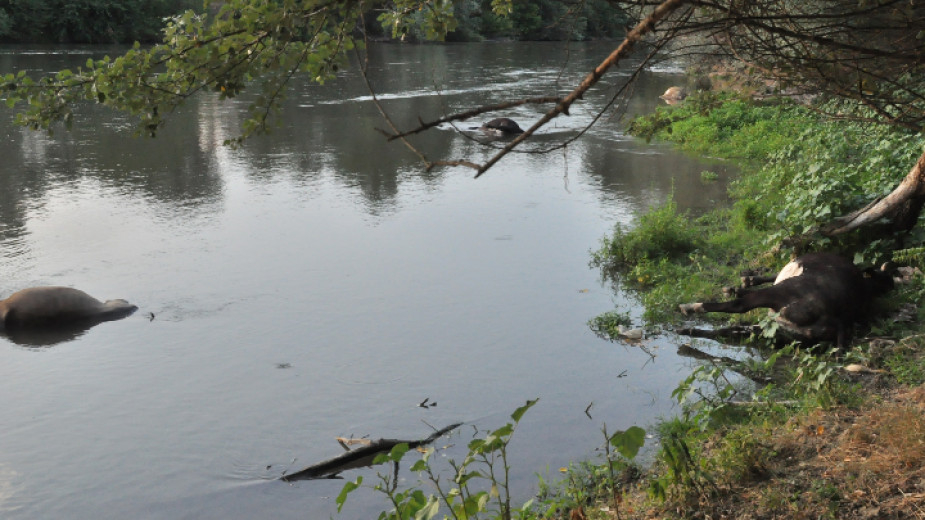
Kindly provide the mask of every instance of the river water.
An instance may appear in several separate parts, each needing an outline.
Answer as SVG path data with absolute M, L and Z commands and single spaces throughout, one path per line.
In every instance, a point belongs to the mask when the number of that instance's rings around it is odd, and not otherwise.
M 283 483 L 273 478 L 340 453 L 335 436 L 417 438 L 452 422 L 467 422 L 444 456 L 457 457 L 474 430 L 498 427 L 527 399 L 541 399 L 524 418 L 511 449 L 515 493 L 524 500 L 535 490 L 535 473 L 555 481 L 560 466 L 595 455 L 604 423 L 610 431 L 648 424 L 671 411 L 670 393 L 691 363 L 674 355 L 675 338 L 648 339 L 654 359 L 636 347 L 599 339 L 587 328 L 588 319 L 617 307 L 639 317 L 633 300 L 614 291 L 587 262 L 602 236 L 673 194 L 680 207 L 700 209 L 723 201 L 725 169 L 623 135 L 620 114 L 610 112 L 580 140 L 551 154 L 511 154 L 477 181 L 466 167 L 427 171 L 401 144 L 387 143 L 374 128 L 385 126 L 353 67 L 322 87 L 297 80 L 285 105 L 282 126 L 234 151 L 221 143 L 234 135 L 247 101 L 221 102 L 209 94 L 192 99 L 154 140 L 132 138 L 130 119 L 105 109 L 81 107 L 72 132 L 35 133 L 10 125 L 7 111 L 0 124 L 0 296 L 37 284 L 75 286 L 101 299 L 126 298 L 141 309 L 126 320 L 102 324 L 74 337 L 0 337 L 0 518 L 329 518 L 342 481 Z M 501 43 L 421 46 L 380 45 L 372 48 L 371 81 L 400 125 L 514 97 L 561 94 L 610 51 L 606 44 Z M 119 49 L 0 47 L 0 70 L 55 71 Z M 494 150 L 446 126 L 414 140 L 433 159 L 483 160 Z M 641 76 L 627 110 L 632 114 L 654 109 L 660 92 L 681 80 L 676 71 L 662 70 Z M 573 134 L 595 114 L 585 103 L 534 139 L 534 150 Z M 370 490 L 351 497 L 342 518 L 370 518 L 387 504 Z M 595 104 L 608 98 L 625 76 L 614 74 L 587 98 Z M 541 112 L 533 106 L 502 113 L 528 126 Z M 721 174 L 719 182 L 703 183 L 704 169 Z

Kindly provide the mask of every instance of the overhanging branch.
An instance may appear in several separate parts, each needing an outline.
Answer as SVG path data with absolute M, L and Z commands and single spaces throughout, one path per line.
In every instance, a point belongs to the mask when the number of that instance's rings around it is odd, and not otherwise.
M 562 114 L 568 115 L 569 108 L 600 80 L 603 75 L 631 52 L 635 45 L 647 34 L 653 31 L 658 23 L 689 1 L 687 0 L 665 0 L 656 7 L 653 12 L 635 26 L 626 36 L 622 43 L 597 67 L 587 75 L 580 85 L 564 98 L 551 110 L 532 126 L 509 143 L 479 168 L 475 176 L 477 178 L 483 174 L 502 158 L 548 122 Z

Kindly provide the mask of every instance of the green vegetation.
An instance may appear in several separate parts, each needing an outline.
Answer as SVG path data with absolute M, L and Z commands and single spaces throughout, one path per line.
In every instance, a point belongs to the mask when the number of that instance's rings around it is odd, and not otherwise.
M 925 472 L 925 451 L 920 444 L 925 432 L 925 388 L 903 389 L 925 384 L 925 368 L 920 303 L 925 292 L 925 279 L 918 273 L 878 308 L 880 316 L 910 307 L 915 309 L 907 319 L 873 321 L 870 332 L 879 338 L 860 342 L 838 356 L 824 350 L 765 349 L 762 337 L 751 338 L 765 358 L 743 363 L 741 373 L 766 374 L 775 382 L 756 387 L 741 378 L 730 378 L 728 367 L 711 362 L 700 366 L 673 392 L 683 409 L 680 416 L 657 426 L 661 445 L 645 478 L 626 495 L 623 518 L 678 518 L 732 516 L 746 510 L 758 517 L 868 518 L 877 514 L 896 517 L 914 515 L 920 506 L 907 503 L 894 491 L 910 479 L 898 466 L 920 478 Z M 778 246 L 788 237 L 806 234 L 821 224 L 890 192 L 922 151 L 922 134 L 872 124 L 824 120 L 818 113 L 855 108 L 827 103 L 823 109 L 799 106 L 786 99 L 757 103 L 728 94 L 705 93 L 632 122 L 632 131 L 648 138 L 670 139 L 689 151 L 732 159 L 742 166 L 742 174 L 729 189 L 734 204 L 695 218 L 680 212 L 672 201 L 639 217 L 636 227 L 617 226 L 592 259 L 614 283 L 638 295 L 649 321 L 675 321 L 677 303 L 719 296 L 721 286 L 736 284 L 741 270 L 779 268 L 791 254 Z M 925 238 L 917 227 L 904 235 L 885 224 L 835 239 L 817 235 L 796 244 L 802 250 L 837 250 L 869 265 L 890 258 L 921 267 Z M 744 315 L 709 319 L 772 323 L 763 310 Z
M 389 453 L 378 456 L 372 463 L 377 466 L 391 466 L 391 472 L 377 472 L 378 481 L 369 488 L 382 494 L 392 508 L 379 514 L 379 520 L 432 519 L 442 510 L 450 513 L 443 518 L 465 519 L 540 520 L 589 505 L 602 496 L 610 496 L 612 506 L 617 507 L 621 501 L 620 478 L 626 475 L 638 475 L 638 469 L 631 463 L 645 443 L 645 431 L 636 427 L 610 433 L 603 427 L 605 463 L 600 465 L 587 463 L 564 470 L 568 477 L 555 487 L 543 483 L 539 501 L 529 500 L 522 504 L 512 503 L 508 449 L 518 425 L 526 412 L 538 402 L 532 399 L 512 413 L 510 422 L 469 442 L 467 452 L 462 461 L 448 460 L 450 478 L 445 477 L 447 471 L 437 466 L 434 448 L 423 449 L 421 457 L 409 468 L 421 479 L 410 487 L 400 486 L 399 465 L 410 451 L 407 444 L 396 445 Z M 364 486 L 364 478 L 360 476 L 345 484 L 336 500 L 340 512 L 351 494 Z M 434 491 L 428 494 L 423 490 L 425 486 Z
M 152 42 L 160 39 L 165 17 L 177 14 L 186 9 L 202 6 L 202 1 L 196 0 L 0 0 L 0 42 L 65 43 L 130 43 L 134 41 Z
M 589 321 L 588 325 L 595 334 L 604 339 L 616 340 L 620 335 L 623 329 L 632 325 L 632 321 L 628 313 L 612 310 L 601 314 Z
M 613 3 L 602 0 L 590 0 L 582 2 L 570 3 L 551 0 L 530 1 L 526 0 L 516 0 L 511 4 L 512 10 L 506 15 L 500 15 L 493 10 L 491 0 L 466 0 L 454 3 L 455 9 L 454 13 L 458 24 L 455 30 L 447 35 L 448 41 L 479 41 L 485 39 L 544 40 L 571 40 L 576 41 L 598 38 L 614 38 L 623 36 L 624 26 L 629 23 L 629 16 Z
M 708 91 L 694 94 L 679 105 L 661 107 L 652 115 L 635 119 L 629 127 L 629 133 L 649 139 L 655 138 L 671 140 L 684 149 L 701 154 L 740 160 L 763 160 L 783 147 L 793 142 L 807 126 L 820 120 L 818 114 L 786 99 L 780 99 L 759 104 L 727 92 Z
M 37 43 L 110 43 L 155 42 L 161 39 L 165 18 L 179 14 L 188 9 L 202 9 L 203 1 L 197 0 L 0 0 L 0 42 Z M 614 38 L 622 35 L 629 19 L 625 12 L 604 0 L 590 0 L 574 4 L 548 0 L 535 1 L 517 0 L 511 3 L 509 12 L 497 13 L 491 0 L 463 0 L 450 4 L 454 21 L 445 37 L 451 41 L 480 41 L 486 39 L 543 40 L 583 40 L 595 38 Z M 426 14 L 422 11 L 410 18 L 410 22 L 394 37 L 419 41 L 442 39 L 441 26 L 431 25 Z M 391 37 L 395 19 L 387 14 L 377 24 L 375 13 L 371 10 L 367 26 L 374 36 Z
M 662 107 L 653 115 L 635 120 L 630 131 L 647 138 L 671 139 L 685 150 L 736 160 L 744 173 L 729 188 L 734 202 L 730 208 L 718 208 L 698 218 L 683 214 L 672 201 L 641 216 L 633 229 L 620 225 L 593 255 L 592 263 L 625 288 L 636 291 L 645 307 L 648 321 L 672 321 L 677 303 L 718 296 L 721 287 L 737 284 L 739 273 L 748 269 L 777 269 L 789 259 L 790 251 L 777 250 L 782 240 L 806 232 L 887 193 L 906 175 L 908 167 L 923 152 L 920 134 L 871 123 L 826 121 L 816 111 L 785 99 L 756 103 L 727 94 L 703 93 L 691 97 L 678 107 Z M 910 253 L 925 243 L 925 236 L 919 226 L 907 235 L 883 225 L 837 238 L 820 237 L 799 246 L 804 253 L 813 250 L 841 251 L 859 263 L 873 264 L 888 260 L 900 245 Z

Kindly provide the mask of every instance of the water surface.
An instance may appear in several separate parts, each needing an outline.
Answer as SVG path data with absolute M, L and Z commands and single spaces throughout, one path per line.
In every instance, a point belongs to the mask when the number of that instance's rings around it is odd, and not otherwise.
M 282 483 L 271 479 L 340 452 L 335 436 L 424 437 L 435 427 L 462 420 L 479 428 L 497 427 L 526 399 L 541 398 L 525 418 L 512 449 L 517 494 L 528 498 L 538 473 L 554 475 L 570 461 L 594 456 L 604 422 L 611 431 L 649 423 L 671 409 L 670 391 L 687 370 L 669 338 L 650 340 L 655 359 L 634 347 L 597 339 L 587 327 L 588 319 L 615 306 L 639 316 L 633 302 L 612 290 L 587 263 L 602 236 L 673 193 L 680 206 L 699 210 L 722 201 L 725 183 L 702 183 L 700 172 L 710 169 L 725 179 L 726 169 L 624 136 L 619 113 L 609 112 L 582 140 L 552 154 L 512 154 L 477 181 L 465 167 L 424 170 L 414 155 L 374 130 L 383 124 L 354 68 L 325 86 L 296 82 L 285 105 L 283 126 L 235 151 L 220 144 L 234 135 L 247 100 L 224 103 L 203 94 L 175 114 L 156 140 L 134 139 L 126 116 L 94 107 L 81 107 L 73 132 L 31 133 L 0 120 L 0 296 L 34 285 L 72 285 L 102 299 L 126 298 L 141 308 L 129 319 L 100 325 L 73 339 L 41 347 L 0 338 L 0 512 L 2 518 L 326 518 L 334 512 L 340 481 Z M 383 45 L 373 48 L 372 83 L 400 125 L 514 97 L 561 93 L 610 51 L 605 44 Z M 101 49 L 0 48 L 0 73 L 19 68 L 45 72 L 78 65 Z M 433 159 L 484 160 L 492 150 L 446 126 L 413 140 Z M 653 72 L 640 79 L 628 111 L 652 110 L 660 92 L 680 79 L 672 72 Z M 546 146 L 582 127 L 595 113 L 582 105 L 538 136 L 532 147 Z M 344 518 L 367 518 L 386 505 L 371 492 L 350 499 Z M 534 106 L 506 113 L 526 126 L 542 112 Z M 613 95 L 608 83 L 587 96 L 595 102 Z M 462 448 L 473 431 L 469 425 L 452 443 Z M 438 406 L 426 409 L 415 406 L 427 397 Z

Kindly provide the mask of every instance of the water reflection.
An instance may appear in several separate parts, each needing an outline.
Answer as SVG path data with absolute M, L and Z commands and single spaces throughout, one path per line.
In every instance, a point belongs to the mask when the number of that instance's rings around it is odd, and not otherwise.
M 197 145 L 196 122 L 191 112 L 183 111 L 168 131 L 164 132 L 157 141 L 134 139 L 123 130 L 105 126 L 104 122 L 113 115 L 109 112 L 84 110 L 80 117 L 83 124 L 72 132 L 58 132 L 51 136 L 14 127 L 6 127 L 0 140 L 0 156 L 4 157 L 4 173 L 0 178 L 0 217 L 6 225 L 2 232 L 5 239 L 23 235 L 28 211 L 41 212 L 51 190 L 83 180 L 92 180 L 105 187 L 112 188 L 155 203 L 173 206 L 207 206 L 221 201 L 222 182 L 211 153 L 201 153 Z
M 14 483 L 19 474 L 2 463 L 0 463 L 0 513 L 5 512 L 13 512 L 16 508 L 11 504 L 16 494 L 16 487 Z
M 39 329 L 15 329 L 11 330 L 7 329 L 0 330 L 0 336 L 20 346 L 27 347 L 48 347 L 74 340 L 82 336 L 96 324 L 89 323 L 83 323 Z
M 446 171 L 420 172 L 420 161 L 398 142 L 388 143 L 376 129 L 385 125 L 353 67 L 330 85 L 295 84 L 283 109 L 284 121 L 270 136 L 253 139 L 241 150 L 229 150 L 222 142 L 236 135 L 248 99 L 222 103 L 210 95 L 197 96 L 176 112 L 155 141 L 129 137 L 130 123 L 124 116 L 92 107 L 78 108 L 74 132 L 58 131 L 53 137 L 4 126 L 0 147 L 7 173 L 0 178 L 0 217 L 5 224 L 1 235 L 7 239 L 23 235 L 27 210 L 39 210 L 48 188 L 86 176 L 160 205 L 209 207 L 220 212 L 223 187 L 222 163 L 243 165 L 254 182 L 263 182 L 284 172 L 305 186 L 321 175 L 332 175 L 345 189 L 357 191 L 371 215 L 387 214 L 394 205 L 406 172 L 415 171 L 415 180 L 437 187 Z M 385 107 L 403 129 L 451 112 L 523 96 L 563 93 L 602 56 L 596 46 L 548 43 L 525 47 L 505 44 L 402 47 L 398 62 L 395 46 L 384 45 L 372 47 L 370 78 Z M 722 199 L 722 187 L 700 186 L 699 176 L 683 170 L 691 165 L 675 155 L 652 156 L 652 150 L 620 136 L 619 113 L 611 114 L 589 133 L 590 140 L 569 147 L 570 168 L 598 177 L 603 190 L 618 193 L 673 190 L 681 207 L 702 205 L 706 189 L 708 200 Z M 435 130 L 411 139 L 431 160 L 485 158 L 498 147 L 482 148 L 450 131 Z M 53 70 L 81 65 L 89 52 L 100 53 L 100 49 L 82 48 L 68 54 L 17 49 L 0 52 L 0 69 Z M 561 141 L 591 121 L 591 105 L 578 105 L 571 116 L 558 119 L 523 150 L 546 148 Z M 670 79 L 660 75 L 642 75 L 627 112 L 649 111 Z M 504 114 L 528 126 L 546 107 L 523 106 Z M 613 93 L 606 85 L 588 95 L 595 102 Z M 678 170 L 678 176 L 647 175 L 647 173 Z M 643 195 L 637 204 L 642 211 L 652 198 Z M 482 121 L 460 122 L 461 129 L 479 125 Z M 557 160 L 558 152 L 536 161 Z M 489 78 L 473 72 L 491 70 Z M 545 62 L 551 66 L 526 67 Z M 582 158 L 576 168 L 574 157 Z

